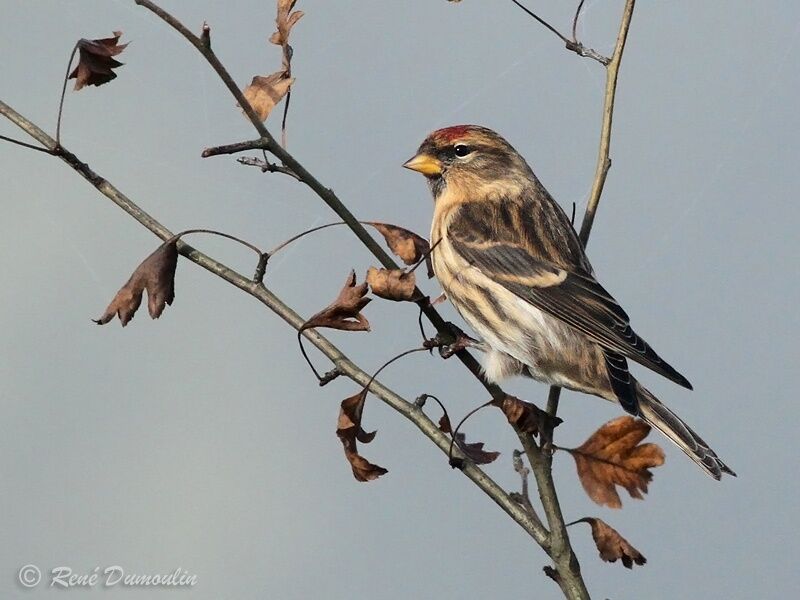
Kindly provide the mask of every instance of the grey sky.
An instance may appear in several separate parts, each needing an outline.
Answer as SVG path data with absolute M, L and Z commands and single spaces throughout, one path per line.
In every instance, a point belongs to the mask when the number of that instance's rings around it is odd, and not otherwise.
M 544 553 L 405 421 L 377 401 L 367 403 L 365 424 L 380 431 L 364 454 L 391 472 L 370 485 L 354 482 L 334 432 L 339 401 L 357 388 L 343 379 L 320 390 L 296 350 L 294 332 L 250 298 L 187 262 L 179 263 L 175 302 L 156 323 L 141 312 L 127 329 L 91 324 L 135 265 L 155 247 L 155 239 L 67 168 L 49 157 L 0 142 L 1 197 L 0 374 L 0 597 L 61 598 L 60 590 L 23 590 L 16 582 L 18 567 L 31 562 L 46 570 L 65 564 L 80 573 L 115 564 L 143 574 L 185 568 L 199 578 L 189 590 L 72 590 L 71 597 L 211 598 L 560 598 L 557 588 L 541 574 Z M 613 165 L 588 250 L 600 279 L 630 313 L 636 329 L 695 384 L 693 393 L 637 368 L 643 381 L 705 437 L 740 477 L 715 483 L 660 437 L 668 455 L 644 502 L 624 498 L 621 512 L 598 507 L 583 495 L 569 456 L 556 457 L 556 476 L 566 517 L 600 516 L 627 536 L 649 559 L 631 572 L 599 561 L 586 526 L 572 534 L 589 587 L 596 598 L 783 598 L 797 594 L 798 516 L 797 512 L 798 262 L 798 40 L 800 5 L 790 2 L 639 2 L 622 68 L 612 149 Z M 582 214 L 595 163 L 603 80 L 600 65 L 577 57 L 509 2 L 299 0 L 306 15 L 293 32 L 295 77 L 288 132 L 289 149 L 362 218 L 395 222 L 425 234 L 430 221 L 430 198 L 421 178 L 400 168 L 430 129 L 463 122 L 484 124 L 508 137 L 567 211 L 574 200 Z M 128 47 L 116 82 L 66 96 L 63 143 L 170 228 L 214 227 L 269 247 L 301 230 L 336 218 L 311 192 L 288 178 L 238 166 L 232 158 L 200 159 L 203 147 L 252 138 L 252 129 L 195 49 L 129 0 L 0 0 L 0 98 L 52 133 L 66 59 L 75 40 L 123 30 Z M 330 230 L 297 245 L 270 265 L 266 280 L 273 290 L 306 316 L 329 301 L 352 266 L 361 276 L 373 260 L 345 230 Z M 278 66 L 279 50 L 265 42 L 273 28 L 273 1 L 163 2 L 196 31 L 205 19 L 212 25 L 214 48 L 241 84 Z M 484 391 L 459 365 L 416 355 L 387 370 L 384 381 L 408 397 L 436 393 L 457 416 L 485 400 Z M 330 336 L 368 371 L 418 342 L 415 308 L 375 301 L 366 309 L 374 332 Z M 519 485 L 510 460 L 515 439 L 498 414 L 484 411 L 467 423 L 467 434 L 504 453 L 487 471 L 509 490 Z M 619 408 L 570 392 L 562 403 L 561 443 L 575 446 Z M 580 34 L 584 42 L 607 54 L 613 44 L 622 1 L 589 1 Z M 196 245 L 249 274 L 252 255 L 223 241 L 196 238 Z M 548 19 L 567 30 L 574 3 L 532 2 Z M 540 403 L 545 386 L 513 380 L 508 390 Z M 23 135 L 3 119 L 0 135 Z

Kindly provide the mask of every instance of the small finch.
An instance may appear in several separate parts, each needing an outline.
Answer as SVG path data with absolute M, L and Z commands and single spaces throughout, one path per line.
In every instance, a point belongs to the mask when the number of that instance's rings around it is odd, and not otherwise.
M 525 375 L 548 384 L 592 394 L 621 405 L 628 412 L 645 420 L 664 434 L 711 476 L 719 480 L 722 473 L 735 474 L 686 423 L 639 383 L 628 370 L 628 358 L 691 390 L 689 381 L 666 362 L 630 327 L 628 315 L 598 281 L 568 217 L 545 189 L 521 155 L 503 138 L 488 128 L 464 124 L 439 130 L 427 136 L 415 156 L 403 165 L 426 176 L 435 204 L 431 235 L 433 268 L 442 288 L 463 318 L 483 340 L 485 377 L 494 382 L 513 375 Z

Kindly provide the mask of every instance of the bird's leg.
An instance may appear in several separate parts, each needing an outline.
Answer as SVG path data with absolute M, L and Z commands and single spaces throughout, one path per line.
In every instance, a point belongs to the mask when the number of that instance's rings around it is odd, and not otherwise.
M 451 322 L 447 322 L 447 331 L 444 333 L 440 333 L 423 343 L 424 347 L 429 349 L 438 348 L 440 356 L 445 359 L 449 358 L 462 350 L 469 348 L 473 348 L 483 352 L 488 351 L 488 346 L 483 342 L 472 337 L 467 334 L 456 325 Z

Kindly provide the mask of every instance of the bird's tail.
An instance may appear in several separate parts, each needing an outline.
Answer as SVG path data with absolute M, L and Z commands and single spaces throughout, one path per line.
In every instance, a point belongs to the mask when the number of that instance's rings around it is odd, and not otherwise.
M 667 437 L 682 450 L 709 475 L 718 480 L 725 473 L 736 476 L 735 472 L 729 468 L 703 440 L 682 420 L 674 413 L 657 399 L 651 392 L 636 382 L 636 387 L 640 412 L 640 417 Z

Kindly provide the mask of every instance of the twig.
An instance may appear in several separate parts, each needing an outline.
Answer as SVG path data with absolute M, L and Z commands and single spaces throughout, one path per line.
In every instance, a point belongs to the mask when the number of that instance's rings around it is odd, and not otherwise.
M 56 149 L 60 144 L 60 131 L 65 95 L 67 85 L 69 78 L 70 69 L 73 59 L 78 48 L 78 44 L 76 43 L 73 48 L 69 57 L 67 69 L 64 77 L 58 111 L 56 133 Z
M 232 240 L 254 251 L 258 255 L 260 260 L 265 253 L 256 246 L 242 239 L 232 235 L 214 230 L 198 228 L 181 231 L 172 237 L 178 238 L 193 234 L 200 233 L 210 234 Z
M 585 0 L 580 0 L 578 5 L 573 19 L 572 30 L 572 41 L 577 44 L 577 27 L 579 19 Z
M 288 112 L 291 96 L 291 86 L 286 95 L 284 103 L 282 119 L 281 124 L 281 143 L 282 147 L 286 148 L 286 128 Z M 291 75 L 287 73 L 287 77 L 290 77 Z
M 618 75 L 636 0 L 627 0 L 625 6 L 614 52 L 607 67 L 607 71 L 603 111 L 603 117 L 598 158 L 594 181 L 583 220 L 579 237 L 585 248 L 589 237 L 599 202 L 611 164 L 609 157 L 613 117 Z
M 219 155 L 232 154 L 255 149 L 264 149 L 269 147 L 269 141 L 262 138 L 257 139 L 230 144 L 207 148 L 202 151 L 201 156 L 204 158 L 211 157 Z
M 592 49 L 585 46 L 580 42 L 575 39 L 578 16 L 583 3 L 583 1 L 580 3 L 573 22 L 573 38 L 571 40 L 562 34 L 554 27 L 522 4 L 517 0 L 512 0 L 513 3 L 558 37 L 565 45 L 567 49 L 574 52 L 580 56 L 590 58 L 599 62 L 604 65 L 609 65 L 610 58 L 604 56 Z
M 54 152 L 48 149 L 37 146 L 24 142 L 11 138 L 6 136 L 0 135 L 0 139 L 14 144 L 34 150 L 42 152 L 49 154 L 53 154 Z
M 288 168 L 257 157 L 239 157 L 236 161 L 240 164 L 248 166 L 254 166 L 260 168 L 263 173 L 269 172 L 272 173 L 280 173 L 288 175 L 299 181 L 302 181 L 295 173 Z
M 524 453 L 516 449 L 512 452 L 512 458 L 514 470 L 520 475 L 521 481 L 521 492 L 518 494 L 512 492 L 511 496 L 525 507 L 535 520 L 542 523 L 530 499 L 528 478 L 530 470 L 524 463 L 523 457 Z
M 201 40 L 202 45 L 206 48 L 210 50 L 211 48 L 211 29 L 207 22 L 204 22 L 202 27 L 201 36 L 200 40 Z
M 305 330 L 302 335 L 332 361 L 338 371 L 361 385 L 370 385 L 370 392 L 410 421 L 443 452 L 448 454 L 450 439 L 415 405 L 372 378 L 370 374 L 362 370 L 326 338 L 314 330 Z M 179 252 L 188 259 L 255 298 L 263 304 L 296 330 L 304 325 L 304 320 L 263 284 L 256 283 L 220 262 L 182 242 L 178 242 Z M 65 149 L 59 157 L 103 194 L 134 219 L 163 240 L 169 239 L 173 234 L 109 182 Z M 468 462 L 461 471 L 472 481 L 540 545 L 545 545 L 547 538 L 547 531 L 533 520 L 527 512 L 510 498 L 508 494 L 477 465 Z M 56 141 L 5 103 L 0 100 L 0 113 L 21 128 L 48 149 L 53 150 L 56 146 Z

